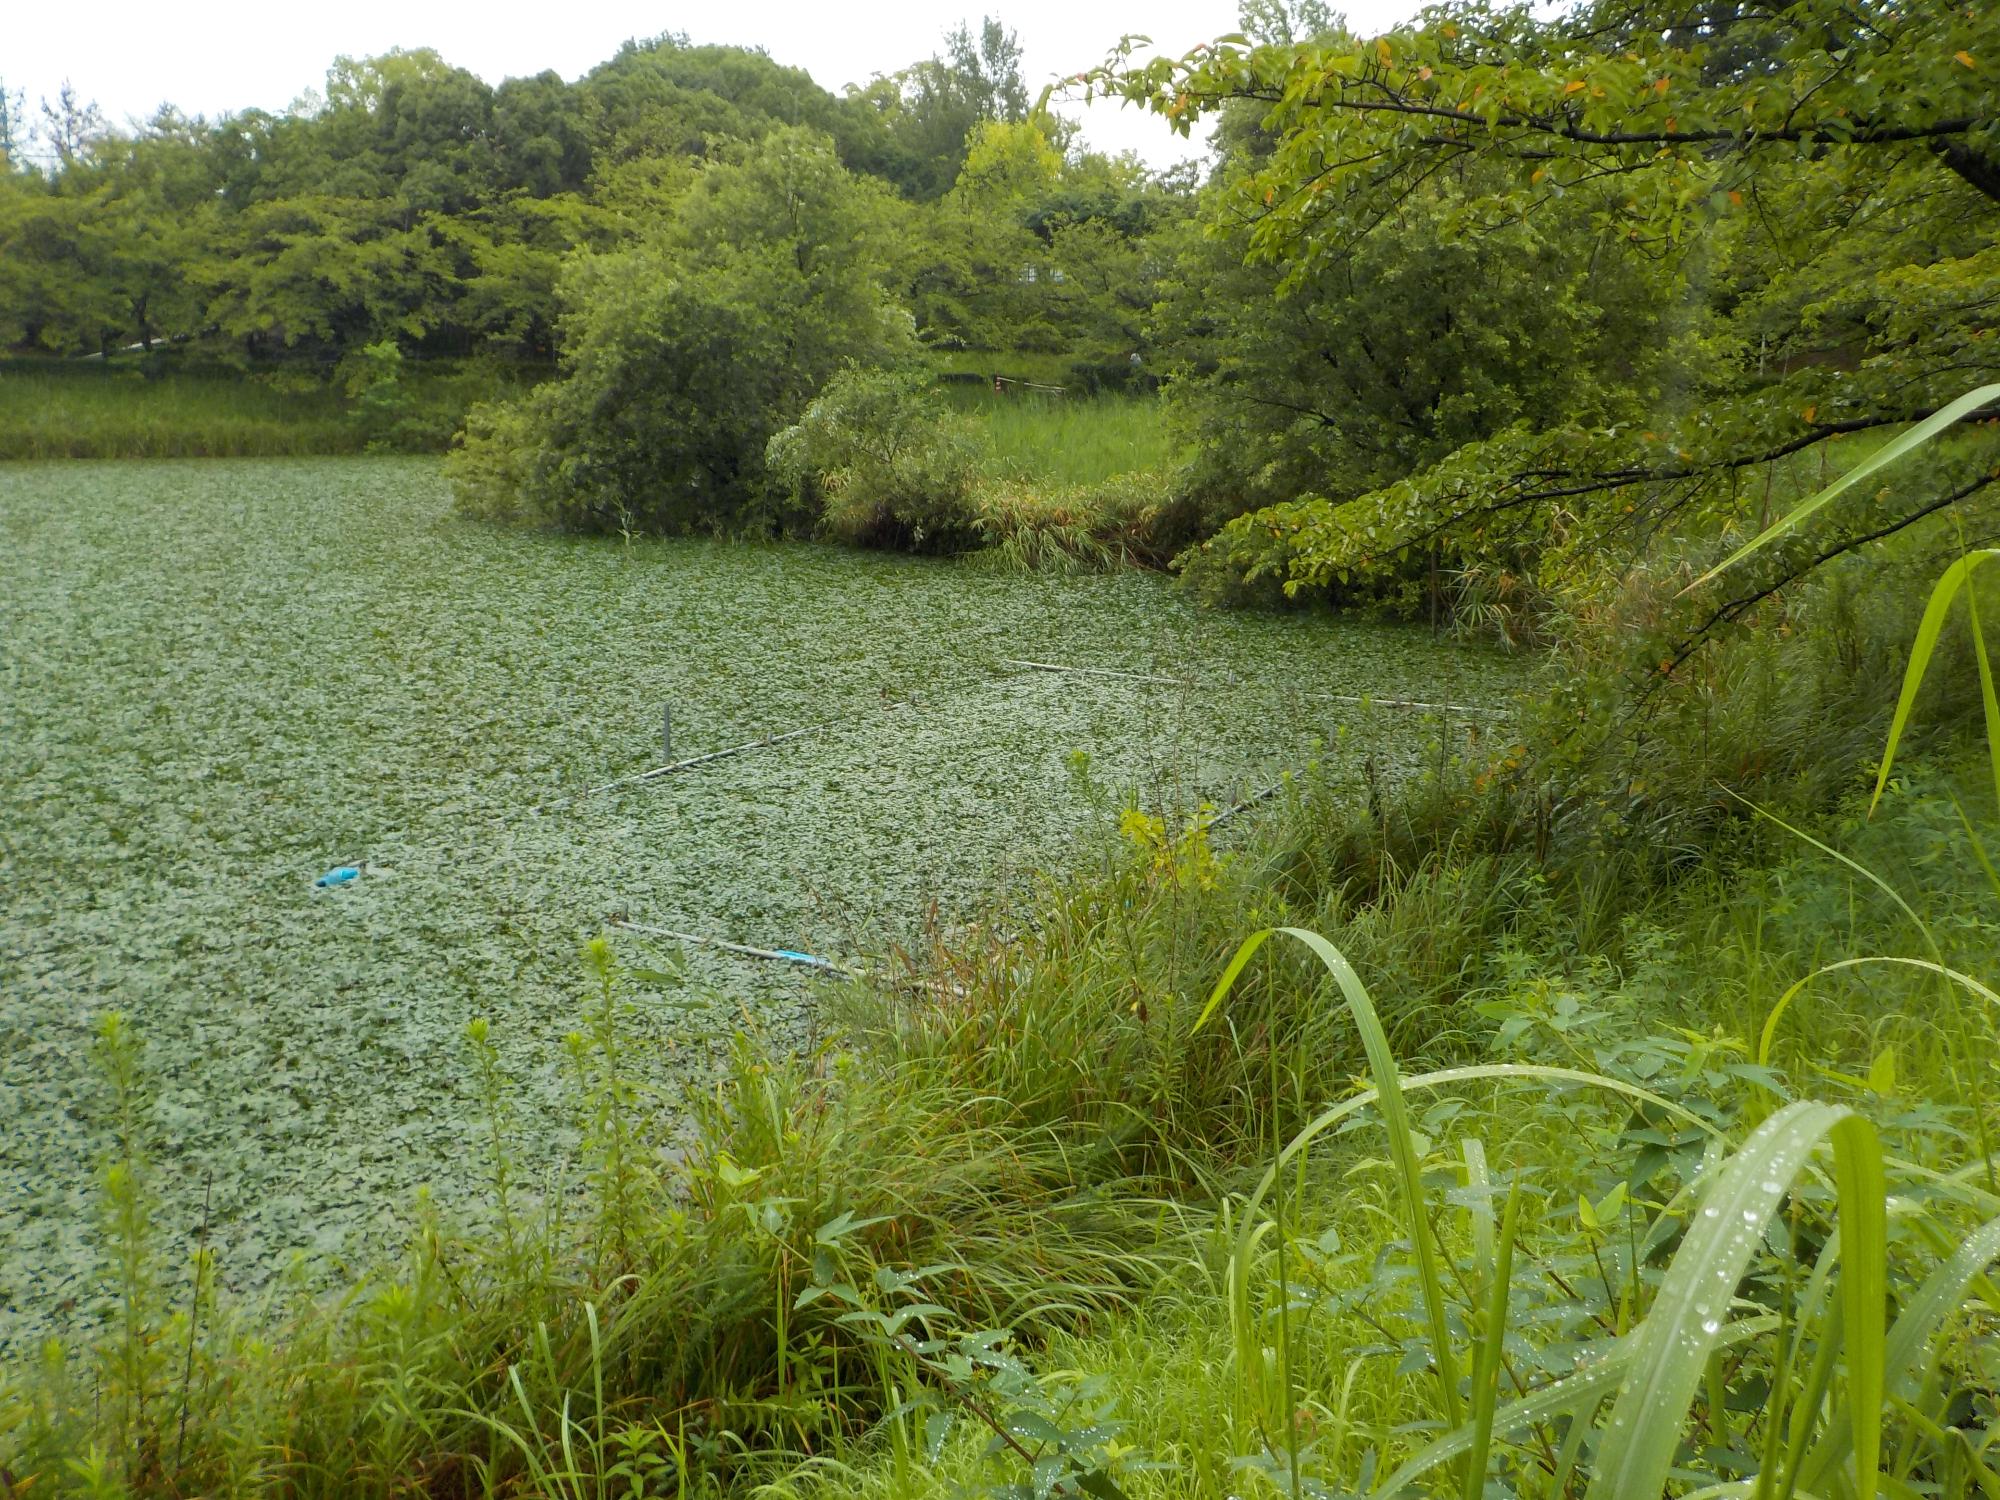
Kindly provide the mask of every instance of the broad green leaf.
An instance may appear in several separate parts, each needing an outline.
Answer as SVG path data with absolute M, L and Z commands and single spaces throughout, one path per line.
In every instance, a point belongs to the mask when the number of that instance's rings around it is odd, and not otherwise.
M 1468 1137 L 1461 1144 L 1466 1183 L 1472 1194 L 1469 1211 L 1469 1219 L 1475 1253 L 1481 1266 L 1490 1268 L 1495 1264 L 1496 1256 L 1494 1212 L 1488 1191 L 1490 1181 L 1483 1143 L 1475 1137 Z
M 1637 1348 L 1603 1436 L 1588 1496 L 1593 1500 L 1624 1500 L 1663 1493 L 1690 1404 L 1726 1319 L 1730 1301 L 1770 1218 L 1819 1143 L 1832 1141 L 1842 1237 L 1841 1303 L 1848 1356 L 1848 1402 L 1856 1411 L 1856 1500 L 1873 1500 L 1877 1487 L 1884 1358 L 1882 1321 L 1886 1270 L 1886 1222 L 1882 1159 L 1872 1124 L 1840 1106 L 1801 1101 L 1776 1112 L 1726 1163 L 1707 1194 L 1660 1286 L 1654 1305 L 1636 1335 Z
M 1871 1091 L 1885 1096 L 1894 1093 L 1897 1075 L 1895 1050 L 1892 1045 L 1883 1048 L 1872 1061 L 1866 1079 L 1867 1084 Z
M 1892 720 L 1869 809 L 1872 816 L 1886 788 L 1894 760 L 1951 605 L 1958 592 L 1980 565 L 2000 556 L 2000 551 L 1984 549 L 1969 553 L 1953 562 L 1935 582 L 1912 646 L 1896 708 Z M 1996 788 L 2000 790 L 2000 733 L 1996 733 L 1996 717 L 2000 717 L 2000 708 L 1994 705 L 1990 671 L 1985 664 L 1982 651 L 1982 693 L 1986 706 L 1989 748 Z
M 1246 939 L 1233 957 L 1192 1029 L 1198 1030 L 1210 1020 L 1255 952 L 1273 933 L 1281 931 L 1301 941 L 1318 956 L 1340 984 L 1361 1035 L 1376 1085 L 1322 1112 L 1296 1134 L 1262 1176 L 1246 1204 L 1239 1239 L 1254 1233 L 1259 1207 L 1276 1182 L 1277 1174 L 1325 1130 L 1370 1104 L 1380 1103 L 1402 1186 L 1402 1194 L 1430 1318 L 1432 1343 L 1441 1380 L 1452 1367 L 1435 1251 L 1423 1205 L 1420 1162 L 1416 1158 L 1403 1097 L 1409 1091 L 1489 1079 L 1516 1079 L 1573 1083 L 1606 1090 L 1653 1106 L 1712 1136 L 1718 1133 L 1712 1124 L 1681 1105 L 1651 1091 L 1603 1075 L 1560 1067 L 1518 1064 L 1474 1065 L 1401 1080 L 1371 1000 L 1346 959 L 1325 939 L 1301 928 L 1266 929 Z M 1460 1408 L 1454 1379 L 1443 1402 L 1456 1427 Z

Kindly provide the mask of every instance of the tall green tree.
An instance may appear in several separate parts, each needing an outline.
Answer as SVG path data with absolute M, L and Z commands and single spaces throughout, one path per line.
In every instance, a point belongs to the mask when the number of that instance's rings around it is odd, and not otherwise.
M 1120 382 L 1133 378 L 1131 359 L 1146 342 L 1145 325 L 1161 269 L 1154 237 L 1185 210 L 1185 197 L 1148 177 L 1136 162 L 1061 150 L 1051 136 L 1046 115 L 1014 123 L 988 121 L 974 128 L 959 178 L 948 195 L 919 216 L 919 239 L 911 246 L 911 300 L 924 340 L 942 349 L 1069 354 L 1085 380 Z
M 889 293 L 900 209 L 885 187 L 845 171 L 829 138 L 802 128 L 782 128 L 719 155 L 701 167 L 667 219 L 629 247 L 576 260 L 564 280 L 563 372 L 517 406 L 478 413 L 451 470 L 463 506 L 477 513 L 520 515 L 583 530 L 769 530 L 793 521 L 786 492 L 768 482 L 764 456 L 770 436 L 794 419 L 827 378 L 848 362 L 876 363 L 910 347 L 909 319 Z
M 1616 421 L 1658 394 L 1662 359 L 1671 351 L 1682 305 L 1672 276 L 1646 278 L 1603 247 L 1590 222 L 1551 213 L 1472 235 L 1454 232 L 1463 194 L 1441 185 L 1406 199 L 1377 233 L 1304 271 L 1252 257 L 1226 188 L 1209 193 L 1206 212 L 1180 237 L 1152 330 L 1168 362 L 1170 411 L 1198 452 L 1191 478 L 1212 519 L 1305 495 L 1347 497 L 1376 490 L 1521 422 Z
M 593 157 L 590 123 L 581 92 L 571 90 L 556 72 L 544 71 L 531 77 L 506 79 L 494 92 L 492 122 L 498 177 L 505 188 L 539 199 L 583 192 L 588 183 Z
M 124 331 L 149 350 L 163 331 L 184 333 L 199 326 L 206 314 L 189 271 L 211 241 L 218 219 L 216 197 L 220 184 L 206 124 L 166 105 L 135 137 L 109 137 L 102 143 L 99 180 L 90 191 L 84 223 L 85 259 L 118 302 Z
M 85 100 L 70 79 L 64 79 L 53 102 L 44 96 L 41 102 L 41 137 L 54 154 L 59 170 L 66 170 L 89 162 L 99 139 L 106 134 L 106 120 L 95 100 Z
M 1030 98 L 1020 70 L 1021 52 L 1017 37 L 996 18 L 984 17 L 977 35 L 962 23 L 946 35 L 945 50 L 863 90 L 856 101 L 876 116 L 887 135 L 887 152 L 875 169 L 895 180 L 906 194 L 922 202 L 940 199 L 957 184 L 976 128 L 986 122 L 1020 123 L 1028 117 Z
M 256 204 L 226 222 L 195 272 L 196 284 L 206 296 L 208 313 L 226 337 L 267 350 L 319 345 L 342 352 L 389 337 L 420 339 L 433 331 L 453 306 L 454 261 L 426 223 L 409 224 L 402 205 L 394 199 L 314 195 Z
M 1045 247 L 1026 222 L 1035 206 L 1053 194 L 1062 180 L 1063 158 L 1036 124 L 986 121 L 973 128 L 963 168 L 951 190 L 926 216 L 925 260 L 914 281 L 914 308 L 927 337 L 944 346 L 989 349 L 1059 350 L 1065 345 L 1053 321 Z
M 1300 587 L 1340 581 L 1430 549 L 1482 561 L 1526 551 L 1568 575 L 1621 571 L 1671 538 L 1699 546 L 1754 522 L 1769 466 L 1832 438 L 1909 422 L 1996 371 L 1991 322 L 2000 132 L 1988 71 L 2000 56 L 2000 19 L 1990 7 L 1806 0 L 1776 10 L 1744 3 L 1595 0 L 1551 17 L 1457 2 L 1385 36 L 1257 47 L 1242 37 L 1100 77 L 1182 127 L 1240 100 L 1256 107 L 1269 150 L 1227 190 L 1251 260 L 1277 267 L 1282 288 L 1301 287 L 1399 226 L 1408 206 L 1454 184 L 1444 235 L 1485 237 L 1561 217 L 1591 225 L 1601 246 L 1719 316 L 1708 352 L 1638 420 L 1602 425 L 1588 409 L 1536 412 L 1382 489 L 1304 499 L 1238 525 L 1230 542 Z M 1680 623 L 1683 650 L 1821 563 L 1924 520 L 1941 502 L 1982 493 L 1993 478 L 1976 445 L 1945 448 L 1935 473 L 1914 469 L 1884 497 L 1834 509 L 1816 534 L 1767 554 L 1724 596 L 1703 601 Z
M 10 173 L 0 177 L 0 337 L 12 346 L 67 353 L 100 353 L 122 343 L 124 308 L 106 276 L 101 254 L 104 240 L 89 197 L 59 190 L 36 174 Z
M 25 96 L 20 89 L 8 90 L 4 78 L 0 78 L 0 175 L 22 169 L 27 125 L 25 115 Z

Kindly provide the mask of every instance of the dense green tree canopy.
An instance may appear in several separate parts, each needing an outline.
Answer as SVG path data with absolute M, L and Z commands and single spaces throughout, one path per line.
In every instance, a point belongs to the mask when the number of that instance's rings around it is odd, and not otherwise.
M 1257 45 L 1244 37 L 1100 74 L 1097 81 L 1147 103 L 1184 130 L 1205 113 L 1255 111 L 1254 142 L 1223 186 L 1215 219 L 1296 315 L 1311 307 L 1328 277 L 1351 277 L 1409 254 L 1413 213 L 1430 221 L 1415 243 L 1486 256 L 1525 231 L 1626 278 L 1680 318 L 1620 334 L 1680 345 L 1662 381 L 1629 380 L 1546 404 L 1513 375 L 1501 383 L 1519 415 L 1485 435 L 1434 424 L 1405 472 L 1297 490 L 1269 513 L 1244 518 L 1214 545 L 1235 567 L 1311 588 L 1440 557 L 1475 569 L 1535 558 L 1557 578 L 1624 568 L 1676 537 L 1701 545 L 1756 520 L 1782 461 L 1828 440 L 1912 420 L 1996 371 L 1992 334 L 2000 221 L 2000 116 L 1991 108 L 2000 23 L 1989 7 L 1808 1 L 1783 7 L 1598 0 L 1542 20 L 1528 11 L 1452 3 L 1391 34 Z M 1890 491 L 1836 511 L 1816 535 L 1770 554 L 1728 596 L 1688 607 L 1689 642 L 1819 562 L 1913 523 L 1991 482 L 1991 454 L 1975 440 L 1905 474 Z M 1545 320 L 1539 359 L 1590 364 L 1564 332 L 1561 305 L 1503 310 L 1481 300 L 1544 298 L 1547 278 L 1490 283 L 1461 275 L 1439 295 L 1515 340 Z
M 0 89 L 0 346 L 85 355 L 164 340 L 234 357 L 304 356 L 329 365 L 351 351 L 393 337 L 411 353 L 553 358 L 558 336 L 556 286 L 565 256 L 642 241 L 681 200 L 699 165 L 782 130 L 806 128 L 831 141 L 841 166 L 926 203 L 952 192 L 987 126 L 1026 127 L 1029 104 L 1014 36 L 992 19 L 977 30 L 953 30 L 939 55 L 839 96 L 759 52 L 665 37 L 631 44 L 573 84 L 549 72 L 492 86 L 429 49 L 334 61 L 322 90 L 280 113 L 250 111 L 209 122 L 166 110 L 135 132 L 113 131 L 75 88 L 44 108 L 36 159 L 23 150 L 20 101 Z M 905 267 L 914 273 L 940 220 L 911 220 Z M 1043 116 L 1036 127 L 1054 143 L 1047 191 L 1069 170 L 1061 128 Z M 1007 203 L 1014 220 L 1036 209 L 1037 198 Z
M 676 531 L 769 528 L 785 523 L 785 498 L 765 481 L 765 450 L 769 440 L 842 364 L 890 360 L 909 349 L 912 329 L 890 290 L 901 207 L 883 184 L 845 171 L 827 137 L 802 127 L 785 127 L 719 154 L 696 172 L 672 210 L 652 231 L 628 246 L 573 262 L 563 282 L 563 372 L 519 405 L 479 416 L 452 472 L 470 507 L 487 514 L 522 514 L 580 529 Z
M 1515 424 L 1589 413 L 1607 419 L 1658 378 L 1677 310 L 1654 302 L 1647 280 L 1620 258 L 1597 255 L 1596 237 L 1559 214 L 1514 221 L 1477 236 L 1449 232 L 1465 194 L 1444 188 L 1404 202 L 1380 234 L 1362 238 L 1349 253 L 1303 270 L 1251 256 L 1247 230 L 1222 192 L 1212 192 L 1194 231 L 1183 235 L 1164 291 L 1156 333 L 1172 359 L 1171 408 L 1198 446 L 1195 481 L 1220 516 L 1305 494 L 1360 494 L 1390 483 Z

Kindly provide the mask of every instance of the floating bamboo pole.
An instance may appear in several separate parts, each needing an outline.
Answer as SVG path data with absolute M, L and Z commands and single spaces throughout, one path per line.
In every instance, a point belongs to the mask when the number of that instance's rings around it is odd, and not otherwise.
M 587 788 L 541 805 L 534 810 L 539 812 L 617 788 L 645 783 L 673 774 L 758 749 L 778 745 L 849 723 L 863 716 L 858 714 L 820 722 L 781 734 L 765 736 L 721 749 L 671 762 L 646 771 Z M 891 709 L 913 706 L 908 701 L 897 701 L 884 706 Z
M 758 959 L 785 962 L 816 968 L 847 978 L 855 977 L 854 972 L 823 958 L 793 950 L 771 949 L 736 943 L 708 936 L 636 923 L 614 917 L 607 925 L 632 932 L 716 949 Z
M 711 752 L 670 762 L 645 771 L 586 788 L 537 806 L 533 811 L 537 813 L 607 791 L 644 783 L 757 749 L 778 745 L 857 721 L 876 711 L 919 707 L 918 699 L 901 699 L 883 703 L 878 710 L 867 710 L 820 722 L 781 734 L 769 735 Z M 966 681 L 955 686 L 962 688 L 979 685 Z

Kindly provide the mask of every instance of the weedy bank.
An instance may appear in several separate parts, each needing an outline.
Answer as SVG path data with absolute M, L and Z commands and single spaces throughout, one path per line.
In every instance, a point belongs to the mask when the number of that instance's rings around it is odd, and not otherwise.
M 392 343 L 361 350 L 335 366 L 292 365 L 235 370 L 184 365 L 169 355 L 116 357 L 109 362 L 19 359 L 0 362 L 0 460 L 103 458 L 285 457 L 388 451 L 439 451 L 448 445 L 469 406 L 513 388 L 521 377 L 502 367 L 406 362 Z

